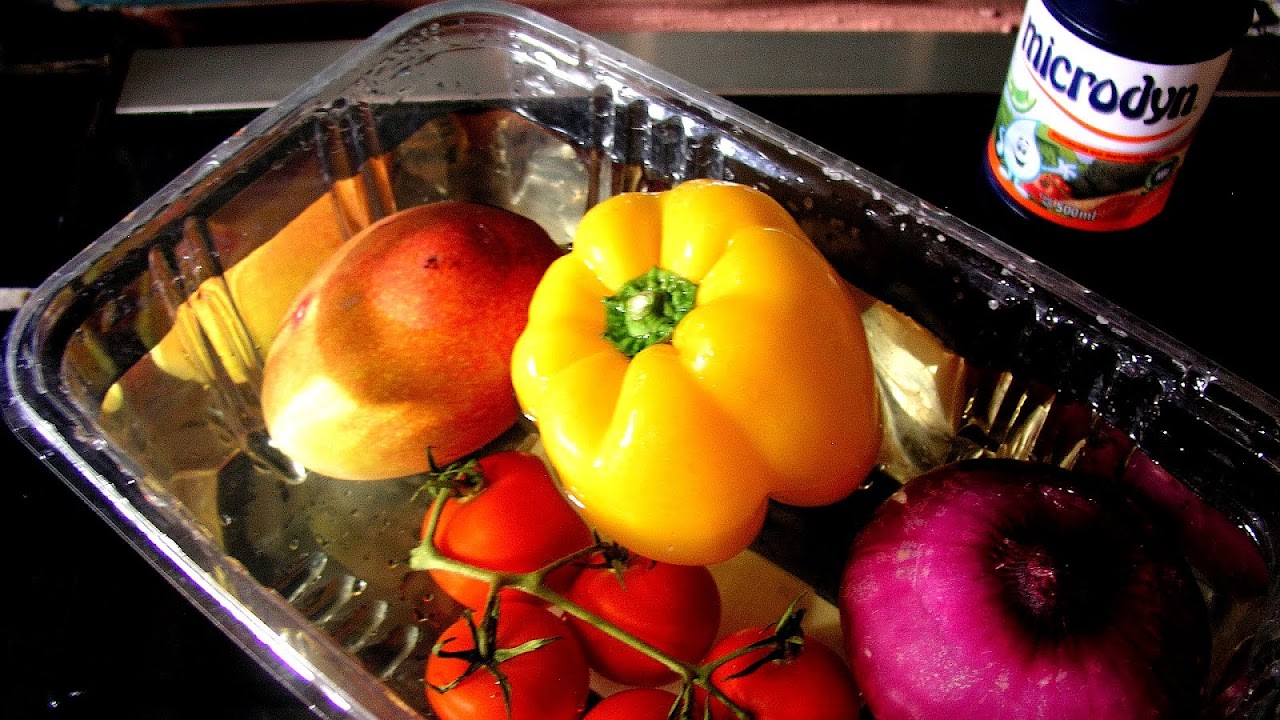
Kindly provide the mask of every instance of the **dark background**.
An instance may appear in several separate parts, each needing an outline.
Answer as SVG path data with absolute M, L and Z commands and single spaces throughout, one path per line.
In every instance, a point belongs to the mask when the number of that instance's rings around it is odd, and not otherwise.
M 1273 92 L 1214 98 L 1164 215 L 1139 230 L 1102 236 L 1075 233 L 1019 218 L 994 197 L 981 173 L 981 156 L 997 101 L 993 94 L 730 98 L 748 108 L 864 166 L 1064 272 L 1278 397 L 1274 335 L 1280 299 L 1274 261 L 1280 236 L 1280 96 Z M 5 2 L 0 10 L 0 130 L 9 178 L 4 194 L 2 236 L 10 256 L 0 264 L 0 287 L 33 287 L 162 185 L 254 116 L 253 112 L 116 117 L 112 111 L 131 50 L 143 47 L 362 38 L 396 15 L 374 3 L 359 8 L 290 6 L 133 15 L 110 12 L 58 12 L 38 2 Z M 4 553 L 11 559 L 2 628 L 5 641 L 4 715 L 19 717 L 241 718 L 312 717 L 308 710 L 261 671 L 6 430 L 0 433 L 3 460 Z M 1280 63 L 1274 37 L 1248 55 L 1264 75 Z M 0 315 L 6 329 L 12 312 Z

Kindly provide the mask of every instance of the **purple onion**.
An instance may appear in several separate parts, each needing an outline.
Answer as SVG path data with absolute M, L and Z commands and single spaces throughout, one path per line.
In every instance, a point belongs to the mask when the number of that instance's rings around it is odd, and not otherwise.
M 1210 647 L 1210 630 L 1203 598 L 1184 556 L 1118 484 L 1044 464 L 988 459 L 959 462 L 919 476 L 886 501 L 853 544 L 842 582 L 840 600 L 848 657 L 875 720 L 934 719 L 1102 720 L 1195 717 L 1201 704 Z

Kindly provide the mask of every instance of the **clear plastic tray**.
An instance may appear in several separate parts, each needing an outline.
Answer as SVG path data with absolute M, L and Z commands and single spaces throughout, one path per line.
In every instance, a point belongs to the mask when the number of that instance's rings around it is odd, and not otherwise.
M 1213 717 L 1260 717 L 1276 708 L 1280 651 L 1280 465 L 1280 408 L 1276 401 L 1069 280 L 862 169 L 711 94 L 522 7 L 486 2 L 443 2 L 411 12 L 379 32 L 209 153 L 42 284 L 13 323 L 5 351 L 6 420 L 20 438 L 246 651 L 325 717 L 388 718 L 427 715 L 420 675 L 425 653 L 457 608 L 423 601 L 425 579 L 406 566 L 424 508 L 410 501 L 415 482 L 345 483 L 304 473 L 271 449 L 256 401 L 266 343 L 306 274 L 344 238 L 395 209 L 451 197 L 501 205 L 530 216 L 566 244 L 585 209 L 620 191 L 665 188 L 688 178 L 713 177 L 759 186 L 784 204 L 862 297 L 887 422 L 882 464 L 861 492 L 834 507 L 807 510 L 776 506 L 751 554 L 831 602 L 849 538 L 886 491 L 925 469 L 962 456 L 1002 455 L 1081 466 L 1159 490 L 1184 521 L 1184 538 L 1213 610 L 1215 637 L 1209 707 Z

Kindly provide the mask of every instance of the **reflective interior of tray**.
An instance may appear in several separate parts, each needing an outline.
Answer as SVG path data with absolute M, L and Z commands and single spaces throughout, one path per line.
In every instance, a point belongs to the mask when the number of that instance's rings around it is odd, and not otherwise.
M 287 151 L 263 158 L 267 171 L 248 173 L 242 187 L 170 225 L 147 253 L 137 280 L 79 328 L 68 348 L 64 375 L 81 385 L 81 401 L 101 404 L 101 426 L 118 448 L 145 469 L 153 491 L 179 499 L 225 551 L 265 586 L 274 588 L 413 704 L 421 705 L 420 669 L 426 641 L 455 617 L 458 608 L 405 565 L 426 508 L 413 498 L 418 479 L 358 484 L 308 474 L 272 450 L 256 404 L 262 364 L 272 332 L 310 268 L 350 234 L 394 209 L 450 197 L 507 206 L 540 221 L 561 243 L 569 243 L 577 219 L 592 202 L 622 190 L 657 189 L 712 167 L 720 176 L 779 189 L 767 158 L 734 148 L 730 137 L 693 142 L 679 128 L 668 133 L 678 147 L 647 145 L 632 158 L 611 127 L 608 141 L 583 143 L 555 123 L 582 114 L 559 100 L 540 104 L 545 116 L 500 107 L 440 105 L 347 108 L 322 114 L 275 146 Z M 1073 392 L 1062 366 L 1044 364 L 1021 373 L 960 356 L 932 331 L 885 303 L 862 294 L 887 423 L 883 471 L 850 501 L 817 512 L 778 507 L 756 547 L 831 599 L 844 547 L 889 486 L 950 459 L 983 453 L 1064 463 L 1113 463 L 1101 471 L 1118 474 L 1129 449 L 1108 440 L 1108 425 Z M 796 177 L 785 186 L 826 189 L 782 199 L 843 270 L 889 249 L 874 238 L 876 214 L 895 211 L 883 200 L 830 179 Z M 1252 627 L 1267 583 L 1262 557 L 1244 541 L 1247 554 L 1226 571 L 1238 586 L 1206 585 L 1218 613 L 1221 662 Z M 986 301 L 970 332 L 992 335 L 985 348 L 991 354 L 1005 322 L 997 303 Z M 1150 383 L 1136 382 L 1139 393 L 1118 383 L 1107 400 L 1118 408 L 1150 402 Z M 612 119 L 641 138 L 664 137 L 662 118 L 656 129 L 625 113 Z M 927 251 L 922 258 L 898 257 L 896 283 L 911 285 L 909 260 L 928 272 L 936 261 Z M 1248 515 L 1225 494 L 1215 497 L 1234 523 Z M 500 442 L 529 444 L 528 429 L 520 426 Z M 948 237 L 933 231 L 938 255 L 948 251 Z M 955 278 L 955 298 L 978 290 Z M 1004 300 L 1015 307 L 1026 301 L 1012 290 Z M 655 165 L 654 158 L 675 159 L 675 167 Z M 714 160 L 705 155 L 708 145 L 722 151 Z M 358 146 L 351 137 L 376 139 Z
M 602 199 L 627 190 L 660 190 L 691 177 L 715 177 L 756 185 L 784 204 L 859 294 L 876 365 L 887 432 L 881 468 L 852 499 L 815 511 L 776 507 L 754 550 L 804 580 L 830 601 L 847 543 L 878 502 L 900 482 L 951 459 L 986 454 L 1068 464 L 1124 479 L 1136 464 L 1162 478 L 1173 472 L 1227 532 L 1190 550 L 1215 617 L 1214 686 L 1227 687 L 1249 669 L 1252 636 L 1266 608 L 1280 491 L 1273 435 L 1247 431 L 1276 422 L 1201 369 L 1144 342 L 1042 283 L 1038 272 L 989 257 L 963 228 L 847 167 L 675 97 L 649 97 L 606 83 L 562 92 L 555 57 L 522 51 L 525 61 L 504 64 L 483 82 L 522 89 L 517 98 L 404 101 L 427 86 L 457 90 L 427 79 L 393 91 L 408 52 L 439 40 L 428 27 L 360 79 L 360 103 L 337 98 L 304 110 L 247 145 L 234 162 L 214 169 L 112 251 L 76 286 L 58 374 L 71 400 L 131 466 L 140 468 L 149 497 L 185 508 L 217 547 L 341 645 L 410 705 L 425 712 L 420 669 L 431 639 L 459 610 L 406 564 L 425 510 L 416 479 L 356 484 L 308 474 L 272 448 L 257 405 L 263 361 L 276 327 L 308 274 L 344 239 L 396 209 L 447 198 L 495 204 L 526 214 L 567 246 L 582 212 Z M 531 447 L 537 439 L 522 425 L 498 442 Z M 450 77 L 453 54 L 442 53 L 438 77 Z

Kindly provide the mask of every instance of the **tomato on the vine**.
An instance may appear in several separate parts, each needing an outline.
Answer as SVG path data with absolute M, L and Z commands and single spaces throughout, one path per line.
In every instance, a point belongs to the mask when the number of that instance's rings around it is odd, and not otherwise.
M 608 546 L 589 557 L 565 594 L 570 601 L 678 660 L 696 664 L 711 646 L 718 632 L 721 612 L 720 590 L 706 566 L 669 564 L 631 553 L 616 546 Z M 582 642 L 590 666 L 605 677 L 622 684 L 637 686 L 657 686 L 673 681 L 679 676 L 667 666 L 610 636 L 582 620 L 571 616 L 566 619 Z
M 706 656 L 705 663 L 709 664 L 755 644 L 755 648 L 724 662 L 711 672 L 711 682 L 722 692 L 755 720 L 847 720 L 858 717 L 860 703 L 855 681 L 843 659 L 820 641 L 799 629 L 803 611 L 793 614 L 789 612 L 777 625 L 743 629 L 720 640 Z M 725 705 L 712 697 L 710 701 L 713 720 L 734 720 L 735 714 Z
M 589 673 L 581 647 L 561 619 L 545 607 L 531 602 L 498 602 L 477 624 L 469 611 L 443 632 L 427 659 L 424 675 L 428 702 L 435 714 L 443 720 L 577 720 L 585 707 L 589 692 Z
M 452 485 L 456 490 L 445 504 L 433 539 L 442 555 L 485 569 L 509 572 L 531 572 L 594 544 L 592 533 L 558 490 L 543 459 L 533 454 L 517 451 L 503 451 L 450 467 L 436 474 L 427 486 Z M 489 583 L 445 570 L 431 569 L 429 573 L 439 588 L 463 605 L 477 611 L 483 607 L 489 590 Z M 548 576 L 548 587 L 563 591 L 577 571 L 571 563 Z M 420 532 L 425 541 L 431 516 L 429 512 Z M 504 592 L 503 597 L 528 597 L 517 591 Z
M 583 720 L 667 720 L 678 699 L 674 693 L 660 688 L 640 687 L 622 690 L 603 699 L 584 716 Z

